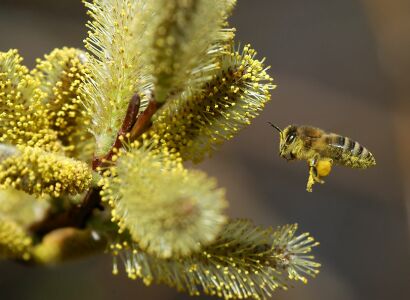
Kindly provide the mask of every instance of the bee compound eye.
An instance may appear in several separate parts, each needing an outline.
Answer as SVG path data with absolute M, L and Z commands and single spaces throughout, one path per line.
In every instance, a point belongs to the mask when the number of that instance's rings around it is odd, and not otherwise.
M 285 142 L 289 143 L 292 143 L 294 140 L 296 136 L 296 135 L 292 133 L 293 134 L 291 134 L 287 137 L 287 141 Z

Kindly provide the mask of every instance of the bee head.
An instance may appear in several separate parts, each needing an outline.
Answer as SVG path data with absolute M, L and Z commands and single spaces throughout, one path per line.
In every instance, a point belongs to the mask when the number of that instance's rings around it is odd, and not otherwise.
M 294 147 L 299 139 L 298 137 L 297 126 L 293 125 L 290 125 L 284 129 L 281 135 L 280 146 L 280 156 L 288 160 L 292 160 L 296 158 L 294 153 L 293 152 Z
M 280 135 L 280 139 L 279 154 L 282 157 L 288 160 L 292 160 L 296 158 L 293 152 L 292 151 L 294 147 L 293 147 L 298 139 L 298 137 L 297 126 L 293 125 L 291 125 L 287 126 L 284 130 L 281 130 L 280 128 L 273 124 L 269 122 L 270 125 L 274 128 L 279 131 Z

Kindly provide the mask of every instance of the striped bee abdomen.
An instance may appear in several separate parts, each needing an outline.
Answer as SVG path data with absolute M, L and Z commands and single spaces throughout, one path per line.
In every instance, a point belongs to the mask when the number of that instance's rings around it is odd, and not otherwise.
M 338 135 L 332 134 L 326 137 L 326 142 L 328 146 L 327 155 L 331 158 L 337 163 L 350 167 L 355 168 L 367 168 L 376 164 L 374 156 L 372 155 L 370 151 L 359 143 L 350 139 L 350 138 Z

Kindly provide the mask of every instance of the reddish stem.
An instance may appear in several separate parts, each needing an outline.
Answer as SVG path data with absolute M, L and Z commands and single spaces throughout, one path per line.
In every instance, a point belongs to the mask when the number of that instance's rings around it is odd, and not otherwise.
M 132 141 L 136 139 L 144 133 L 151 125 L 151 119 L 152 117 L 160 107 L 162 105 L 153 100 L 151 100 L 146 108 L 143 113 L 141 113 L 137 120 L 135 124 L 132 128 L 130 132 L 130 140 Z

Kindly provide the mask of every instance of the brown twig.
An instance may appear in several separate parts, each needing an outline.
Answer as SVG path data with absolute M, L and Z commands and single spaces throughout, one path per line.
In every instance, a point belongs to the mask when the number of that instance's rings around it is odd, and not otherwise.
M 160 107 L 162 105 L 153 100 L 151 100 L 148 105 L 146 109 L 144 111 L 138 118 L 135 124 L 132 128 L 130 132 L 130 140 L 132 141 L 136 139 L 144 133 L 151 125 L 151 118 Z

